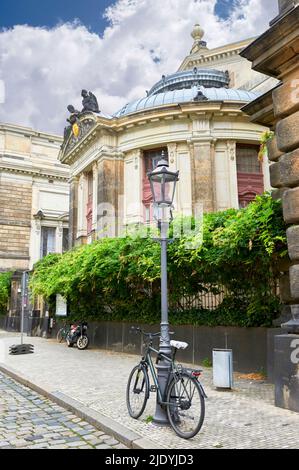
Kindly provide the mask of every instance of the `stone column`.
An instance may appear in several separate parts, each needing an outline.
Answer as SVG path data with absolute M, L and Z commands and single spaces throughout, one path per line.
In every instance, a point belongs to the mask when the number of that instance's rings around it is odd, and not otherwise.
M 144 208 L 142 203 L 143 197 L 143 152 L 139 149 L 134 149 L 125 154 L 124 161 L 124 206 L 123 223 L 124 225 L 141 224 L 144 218 Z
M 192 185 L 192 201 L 193 211 L 195 206 L 202 204 L 204 212 L 212 212 L 214 209 L 214 194 L 213 187 L 215 183 L 214 179 L 212 155 L 213 150 L 210 139 L 209 141 L 198 142 L 194 142 L 189 145 L 191 159 Z
M 123 165 L 124 165 L 122 153 L 109 152 L 104 150 L 98 160 L 98 179 L 97 202 L 97 223 L 98 237 L 110 237 L 117 236 L 121 229 L 123 218 L 123 202 L 124 184 Z
M 238 185 L 237 171 L 236 150 L 236 141 L 227 141 L 227 153 L 229 173 L 229 179 L 230 201 L 230 206 L 237 209 L 239 208 Z
M 169 170 L 172 171 L 176 171 L 180 168 L 179 167 L 177 160 L 177 144 L 175 143 L 171 143 L 167 145 L 168 158 L 169 164 Z M 175 210 L 178 211 L 179 207 L 179 196 L 178 185 L 174 196 L 174 200 L 173 202 Z
M 96 232 L 97 227 L 97 210 L 98 190 L 98 166 L 97 162 L 95 162 L 92 167 L 93 177 L 93 194 L 92 215 L 92 230 Z M 96 233 L 95 234 L 95 239 L 96 237 Z
M 87 222 L 86 217 L 87 195 L 87 179 L 85 173 L 81 173 L 79 177 L 78 194 L 78 219 L 77 238 L 84 237 L 87 235 Z M 84 239 L 82 239 L 81 242 L 84 242 Z
M 69 246 L 70 248 L 74 246 L 77 237 L 78 219 L 78 177 L 74 176 L 70 180 L 70 201 L 69 208 L 70 206 L 69 219 Z
M 32 238 L 31 242 L 32 248 L 31 252 L 29 269 L 32 269 L 34 264 L 40 259 L 41 249 L 41 219 L 37 217 L 33 219 L 32 223 L 31 238 Z
M 62 253 L 63 249 L 63 222 L 59 220 L 58 225 L 56 231 L 56 246 L 55 248 L 57 253 Z

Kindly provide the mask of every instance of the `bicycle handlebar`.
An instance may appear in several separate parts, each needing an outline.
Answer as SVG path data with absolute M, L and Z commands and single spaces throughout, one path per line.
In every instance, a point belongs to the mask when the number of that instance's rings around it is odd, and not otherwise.
M 143 330 L 139 327 L 136 327 L 132 326 L 131 329 L 133 331 L 139 332 L 144 336 L 146 336 L 150 338 L 154 337 L 161 336 L 161 334 L 160 332 L 156 333 L 148 333 Z M 169 332 L 170 335 L 172 335 L 175 333 L 173 332 Z

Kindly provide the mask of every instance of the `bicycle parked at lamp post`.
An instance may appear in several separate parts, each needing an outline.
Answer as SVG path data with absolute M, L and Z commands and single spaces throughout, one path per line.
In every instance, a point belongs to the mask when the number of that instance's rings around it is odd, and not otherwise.
M 61 341 L 66 341 L 66 338 L 70 330 L 70 325 L 69 327 L 65 321 L 62 327 L 58 330 L 56 338 L 59 343 L 63 342 Z
M 194 437 L 200 430 L 204 421 L 205 409 L 205 403 L 204 399 L 207 398 L 199 379 L 202 370 L 186 368 L 175 362 L 176 353 L 178 349 L 185 349 L 189 344 L 177 341 L 170 341 L 173 351 L 171 359 L 152 347 L 154 337 L 160 337 L 160 333 L 147 333 L 139 328 L 133 327 L 132 330 L 141 333 L 146 340 L 145 347 L 145 353 L 139 364 L 134 367 L 129 376 L 127 387 L 126 397 L 128 412 L 132 418 L 137 419 L 141 416 L 144 411 L 151 391 L 158 393 L 158 401 L 161 406 L 165 407 L 170 425 L 179 437 L 187 439 Z M 158 381 L 156 371 L 152 359 L 151 353 L 157 353 L 156 365 L 162 359 L 170 363 L 168 378 L 164 394 L 162 394 Z M 150 386 L 149 370 L 154 384 Z

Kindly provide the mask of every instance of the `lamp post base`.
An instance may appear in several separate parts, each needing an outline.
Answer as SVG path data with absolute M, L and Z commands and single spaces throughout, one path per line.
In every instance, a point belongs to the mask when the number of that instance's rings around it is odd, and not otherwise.
M 170 366 L 166 361 L 161 361 L 157 366 L 157 377 L 161 393 L 163 399 L 165 395 L 165 391 L 168 381 Z M 155 414 L 153 422 L 158 425 L 169 425 L 169 421 L 168 419 L 165 405 L 162 405 L 158 402 L 159 396 L 157 391 L 157 400 Z M 161 349 L 160 351 L 165 354 Z
M 154 418 L 153 419 L 153 424 L 161 426 L 168 426 L 170 425 L 166 412 L 161 406 L 162 405 L 157 404 Z
M 162 400 L 166 399 L 165 398 L 165 392 L 168 382 L 169 373 L 171 368 L 170 363 L 165 360 L 161 360 L 157 366 L 157 376 L 159 387 L 161 392 Z M 169 422 L 166 410 L 166 406 L 159 403 L 159 395 L 157 391 L 157 399 L 155 415 L 152 423 L 159 425 L 169 425 Z M 163 354 L 169 358 L 171 351 L 170 346 L 164 344 L 160 346 L 159 353 Z M 163 331 L 165 327 L 163 324 L 161 330 Z M 169 339 L 169 333 L 168 336 Z

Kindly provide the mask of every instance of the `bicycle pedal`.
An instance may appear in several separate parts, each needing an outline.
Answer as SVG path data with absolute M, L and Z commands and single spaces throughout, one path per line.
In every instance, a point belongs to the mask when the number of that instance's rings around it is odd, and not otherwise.
M 151 385 L 150 387 L 150 391 L 152 392 L 156 392 L 157 391 L 157 387 L 155 385 Z

